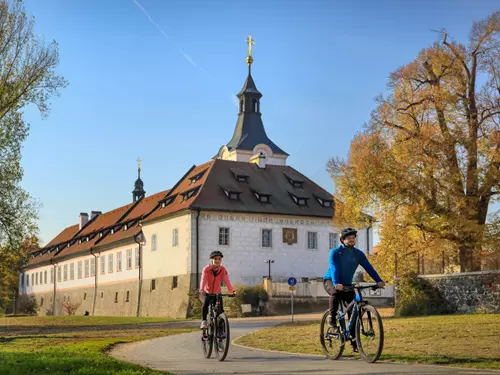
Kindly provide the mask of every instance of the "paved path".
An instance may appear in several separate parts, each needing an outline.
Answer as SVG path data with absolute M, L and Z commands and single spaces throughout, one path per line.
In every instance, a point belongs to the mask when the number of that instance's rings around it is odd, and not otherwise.
M 343 359 L 339 361 L 331 361 L 319 356 L 311 356 L 270 352 L 231 345 L 228 356 L 225 361 L 221 363 L 214 359 L 207 360 L 203 358 L 199 332 L 185 334 L 120 345 L 115 348 L 110 354 L 116 358 L 150 367 L 156 369 L 167 370 L 179 375 L 224 374 L 270 375 L 283 374 L 321 375 L 344 374 L 361 374 L 365 375 L 378 374 L 451 374 L 455 375 L 480 374 L 500 374 L 495 371 L 485 371 L 422 365 L 410 365 L 379 362 L 371 365 L 356 359 Z M 233 339 L 250 332 L 277 324 L 278 320 L 233 320 L 231 326 L 231 335 Z

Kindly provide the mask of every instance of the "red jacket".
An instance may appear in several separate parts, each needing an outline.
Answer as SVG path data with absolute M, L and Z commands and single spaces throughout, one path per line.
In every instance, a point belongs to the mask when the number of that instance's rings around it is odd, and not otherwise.
M 221 265 L 217 270 L 215 274 L 213 270 L 212 265 L 208 265 L 203 268 L 201 280 L 200 285 L 200 291 L 204 291 L 208 294 L 217 294 L 221 293 L 221 285 L 222 281 L 224 282 L 230 292 L 234 292 L 234 289 L 229 279 L 228 273 L 225 267 Z

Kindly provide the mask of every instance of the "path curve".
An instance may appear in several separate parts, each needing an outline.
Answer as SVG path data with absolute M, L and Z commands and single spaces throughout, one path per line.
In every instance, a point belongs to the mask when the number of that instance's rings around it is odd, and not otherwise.
M 440 366 L 399 364 L 381 362 L 374 364 L 369 364 L 357 359 L 343 359 L 339 361 L 331 361 L 319 356 L 272 352 L 235 345 L 231 345 L 228 356 L 225 361 L 221 363 L 214 359 L 207 360 L 203 358 L 199 332 L 183 334 L 126 344 L 117 345 L 109 354 L 116 358 L 160 370 L 166 370 L 178 375 L 225 374 L 268 375 L 285 374 L 289 375 L 298 374 L 306 375 L 359 374 L 367 375 L 378 374 L 431 374 L 440 375 L 444 374 L 457 375 L 500 374 L 496 371 L 464 369 Z M 248 321 L 241 320 L 232 320 L 231 325 L 231 335 L 233 340 L 241 336 L 263 328 L 270 327 L 281 322 L 274 320 Z

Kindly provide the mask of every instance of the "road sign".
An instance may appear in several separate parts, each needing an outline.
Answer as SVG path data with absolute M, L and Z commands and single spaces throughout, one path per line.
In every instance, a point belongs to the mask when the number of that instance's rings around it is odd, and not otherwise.
M 295 286 L 297 282 L 296 278 L 292 277 L 291 276 L 288 280 L 288 285 L 291 286 Z
M 294 291 L 296 289 L 295 286 L 290 286 L 289 289 L 290 291 Z

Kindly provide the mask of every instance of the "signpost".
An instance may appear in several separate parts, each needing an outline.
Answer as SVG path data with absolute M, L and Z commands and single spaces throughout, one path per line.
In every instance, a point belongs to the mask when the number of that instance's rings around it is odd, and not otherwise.
M 297 282 L 296 278 L 292 277 L 291 276 L 288 280 L 289 289 L 291 293 L 291 306 L 292 324 L 294 321 L 294 299 L 293 295 L 294 295 L 295 286 Z

